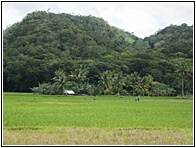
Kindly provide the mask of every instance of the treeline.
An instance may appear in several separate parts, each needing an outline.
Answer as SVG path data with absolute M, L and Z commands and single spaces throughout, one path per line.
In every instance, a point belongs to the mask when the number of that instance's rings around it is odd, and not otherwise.
M 72 74 L 66 75 L 63 70 L 58 70 L 55 72 L 55 76 L 56 77 L 52 78 L 52 84 L 51 82 L 39 84 L 38 87 L 34 87 L 30 89 L 35 93 L 43 94 L 47 94 L 51 95 L 60 94 L 60 95 L 65 94 L 64 91 L 68 89 L 74 90 L 76 94 L 87 94 L 91 95 L 96 94 L 101 94 L 108 95 L 106 94 L 129 95 L 133 95 L 133 96 L 137 95 L 160 96 L 175 96 L 176 93 L 174 89 L 170 88 L 169 87 L 168 85 L 154 81 L 153 82 L 153 77 L 150 75 L 141 78 L 137 72 L 135 72 L 129 75 L 126 75 L 121 72 L 114 72 L 106 70 L 105 72 L 101 73 L 99 80 L 97 84 L 97 85 L 89 83 L 88 74 L 88 68 L 84 69 L 80 68 L 70 73 Z
M 88 93 L 83 91 L 82 87 L 95 89 L 96 93 L 109 94 L 119 93 L 124 94 L 132 94 L 139 92 L 145 95 L 151 95 L 155 94 L 153 89 L 155 83 L 168 88 L 176 95 L 182 93 L 182 87 L 185 94 L 193 93 L 193 87 L 192 83 L 193 77 L 192 71 L 193 65 L 193 26 L 187 26 L 185 23 L 179 26 L 173 25 L 158 31 L 154 35 L 141 39 L 137 37 L 132 33 L 129 33 L 115 27 L 111 26 L 101 18 L 97 18 L 93 16 L 76 16 L 64 13 L 60 14 L 56 14 L 42 11 L 38 11 L 29 14 L 21 21 L 9 27 L 3 31 L 3 91 L 31 91 L 31 88 L 45 84 L 55 88 L 57 83 L 54 79 L 57 71 L 61 70 L 66 77 L 64 87 L 67 89 L 72 89 L 78 93 Z M 127 77 L 131 77 L 136 73 L 142 80 L 152 76 L 153 82 L 147 91 L 142 90 L 138 91 L 137 89 L 127 85 Z M 89 79 L 81 83 L 78 83 L 74 80 L 69 76 L 76 71 L 87 69 L 85 77 Z M 110 87 L 103 87 L 100 83 L 103 74 L 110 73 L 111 77 Z M 115 73 L 122 77 L 123 84 L 118 91 L 117 87 Z M 58 89 L 55 89 L 57 92 L 60 93 Z M 94 91 L 88 91 L 89 94 Z

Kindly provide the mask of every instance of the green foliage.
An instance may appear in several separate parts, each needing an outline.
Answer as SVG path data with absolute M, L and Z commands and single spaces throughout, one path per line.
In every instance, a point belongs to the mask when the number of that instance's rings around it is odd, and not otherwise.
M 32 90 L 30 88 L 36 87 L 40 84 L 48 82 L 49 83 L 55 82 L 53 87 L 58 89 L 54 91 L 62 94 L 63 89 L 74 89 L 77 93 L 94 92 L 94 91 L 106 94 L 115 94 L 120 92 L 122 94 L 132 94 L 139 93 L 145 95 L 149 95 L 150 87 L 145 86 L 144 81 L 146 83 L 145 77 L 151 75 L 153 80 L 166 85 L 170 88 L 175 89 L 177 94 L 181 94 L 181 87 L 177 86 L 178 81 L 182 77 L 176 73 L 176 65 L 175 61 L 180 57 L 187 62 L 191 70 L 185 75 L 184 84 L 185 94 L 193 93 L 192 80 L 193 38 L 193 26 L 188 26 L 185 24 L 178 26 L 172 25 L 160 30 L 155 34 L 145 38 L 141 39 L 130 33 L 109 25 L 105 20 L 90 15 L 86 16 L 65 14 L 55 14 L 50 12 L 40 11 L 36 11 L 27 15 L 22 21 L 12 25 L 3 31 L 3 91 L 14 91 L 27 92 Z M 134 73 L 140 75 L 140 80 L 138 80 L 138 84 L 134 84 L 131 80 Z M 61 79 L 55 75 L 55 71 L 61 69 L 65 75 Z M 90 86 L 95 89 L 89 90 Z M 111 76 L 108 75 L 108 70 Z
M 57 84 L 46 83 L 42 83 L 41 85 L 40 83 L 38 87 L 34 87 L 30 89 L 35 93 L 42 94 L 48 94 L 52 95 L 57 94 L 62 92 L 57 91 L 59 90 L 59 86 L 55 85 Z
M 163 83 L 155 82 L 154 82 L 152 86 L 152 91 L 153 95 L 158 96 L 175 96 L 175 94 L 176 94 L 174 89 L 173 88 L 169 88 L 169 86 Z
M 184 98 L 184 86 L 187 85 L 187 87 L 190 87 L 189 83 L 190 84 L 191 84 L 191 80 L 193 77 L 192 78 L 193 73 L 191 72 L 193 72 L 191 64 L 186 60 L 182 58 L 178 58 L 180 59 L 177 59 L 174 61 L 176 66 L 176 71 L 174 72 L 178 73 L 181 78 L 181 91 L 182 89 L 181 94 L 182 98 Z M 186 79 L 187 83 L 186 84 L 184 83 Z
M 55 72 L 55 76 L 52 80 L 54 81 L 54 85 L 56 85 L 58 90 L 60 93 L 61 94 L 63 94 L 65 89 L 65 85 L 67 80 L 66 74 L 65 76 L 64 71 L 60 70 L 58 70 Z

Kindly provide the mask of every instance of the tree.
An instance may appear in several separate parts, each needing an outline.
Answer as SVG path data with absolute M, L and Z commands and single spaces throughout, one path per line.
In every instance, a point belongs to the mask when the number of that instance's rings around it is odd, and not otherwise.
M 125 79 L 122 72 L 115 72 L 113 76 L 113 84 L 112 84 L 114 89 L 116 89 L 118 94 L 120 95 L 120 91 L 121 93 L 123 89 L 123 86 L 125 86 Z
M 135 92 L 139 93 L 141 92 L 137 92 L 138 88 L 139 84 L 138 86 L 139 82 L 140 80 L 141 82 L 141 78 L 137 72 L 135 72 L 131 74 L 131 85 L 132 89 L 133 93 L 132 91 L 134 97 L 135 93 Z
M 184 59 L 182 58 L 180 58 L 176 60 L 176 65 L 175 63 L 176 67 L 176 71 L 174 72 L 178 73 L 181 78 L 181 95 L 183 100 L 185 98 L 184 93 L 184 84 L 185 86 L 184 81 L 186 80 L 184 80 L 186 75 L 191 71 L 192 71 L 191 68 L 190 64 Z
M 87 79 L 87 75 L 89 71 L 87 67 L 86 69 L 85 65 L 84 68 L 81 64 L 80 67 L 75 69 L 74 72 L 73 70 L 69 76 L 69 78 L 72 82 L 73 81 L 77 83 L 80 83 L 86 80 Z
M 51 84 L 50 82 L 48 83 L 43 83 L 41 84 L 39 83 L 38 87 L 34 87 L 30 89 L 35 93 L 43 94 L 47 94 L 51 95 L 54 94 L 52 95 L 57 94 L 59 94 L 58 90 L 57 85 Z
M 64 92 L 65 87 L 67 80 L 67 78 L 64 72 L 65 71 L 58 69 L 60 70 L 55 71 L 55 77 L 51 80 L 53 80 L 55 85 L 57 86 L 58 90 L 60 93 L 61 94 L 65 93 Z
M 169 88 L 169 86 L 163 83 L 161 83 L 154 81 L 152 84 L 152 91 L 153 95 L 160 96 L 174 96 L 175 90 L 171 88 Z
M 146 91 L 146 94 L 150 88 L 151 88 L 153 80 L 153 77 L 150 75 L 146 76 L 145 76 L 138 81 L 138 85 L 137 86 L 136 91 L 141 92 L 142 92 L 143 97 Z
M 104 93 L 104 95 L 105 95 L 110 92 L 110 91 L 112 87 L 112 80 L 113 72 L 106 70 L 105 72 L 101 73 L 100 78 L 98 82 L 98 86 L 99 86 L 103 89 Z

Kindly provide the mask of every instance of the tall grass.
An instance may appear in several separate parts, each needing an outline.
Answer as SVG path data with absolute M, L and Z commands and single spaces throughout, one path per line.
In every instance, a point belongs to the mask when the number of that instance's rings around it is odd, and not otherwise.
M 9 93 L 4 95 L 3 100 L 3 125 L 5 134 L 13 132 L 14 134 L 18 134 L 24 131 L 33 130 L 32 134 L 34 134 L 38 131 L 43 131 L 52 130 L 54 135 L 54 129 L 64 129 L 62 130 L 71 129 L 78 129 L 83 130 L 88 133 L 88 129 L 92 130 L 93 129 L 108 131 L 109 129 L 108 136 L 110 133 L 114 133 L 120 130 L 127 131 L 127 134 L 135 130 L 142 133 L 149 132 L 148 134 L 160 131 L 163 133 L 174 131 L 183 137 L 183 134 L 189 137 L 189 141 L 192 141 L 193 117 L 193 104 L 192 100 L 183 100 L 173 97 L 141 97 L 141 101 L 134 101 L 136 98 L 127 96 L 120 98 L 116 96 L 97 96 L 97 100 L 93 100 L 93 96 L 88 96 L 85 101 L 84 96 L 53 96 L 29 94 L 13 94 Z M 119 143 L 129 144 L 125 141 Z M 130 100 L 129 102 L 125 102 L 125 100 Z M 163 140 L 160 144 L 164 144 Z M 95 143 L 99 143 L 97 140 Z M 83 145 L 83 142 L 79 143 Z
M 11 145 L 9 144 L 16 145 L 193 145 L 193 139 L 192 135 L 190 131 L 178 130 L 157 130 L 135 129 L 120 129 L 86 128 L 54 128 L 52 129 L 43 130 L 37 129 L 33 130 L 27 129 L 19 129 L 21 130 L 15 129 L 16 130 L 6 129 L 4 131 L 4 139 L 3 141 L 4 145 Z

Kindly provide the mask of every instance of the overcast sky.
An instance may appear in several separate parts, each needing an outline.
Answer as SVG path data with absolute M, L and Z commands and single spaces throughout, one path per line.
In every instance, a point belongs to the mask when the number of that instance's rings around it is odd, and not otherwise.
M 18 22 L 22 21 L 22 20 L 27 14 L 37 10 L 42 10 L 46 11 L 50 8 L 49 12 L 60 13 L 68 13 L 76 15 L 80 14 L 81 15 L 91 15 L 102 18 L 107 21 L 110 25 L 114 26 L 129 32 L 134 32 L 135 35 L 142 38 L 154 34 L 157 30 L 162 29 L 171 24 L 176 25 L 181 25 L 182 23 L 186 23 L 189 25 L 193 25 L 194 21 L 194 2 L 2 2 L 2 25 L 3 29 L 12 24 Z

